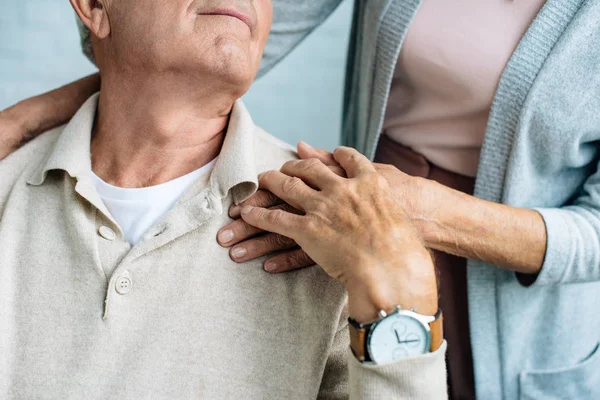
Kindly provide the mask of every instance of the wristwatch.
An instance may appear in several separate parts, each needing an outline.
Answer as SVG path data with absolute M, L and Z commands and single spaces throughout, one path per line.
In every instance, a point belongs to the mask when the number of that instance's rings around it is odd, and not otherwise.
M 359 361 L 377 364 L 383 364 L 436 351 L 440 348 L 443 342 L 443 320 L 441 310 L 434 316 L 427 316 L 419 314 L 412 310 L 404 310 L 398 305 L 395 311 L 389 315 L 384 311 L 380 311 L 379 315 L 380 319 L 374 322 L 366 324 L 361 324 L 349 317 L 349 328 L 351 349 Z

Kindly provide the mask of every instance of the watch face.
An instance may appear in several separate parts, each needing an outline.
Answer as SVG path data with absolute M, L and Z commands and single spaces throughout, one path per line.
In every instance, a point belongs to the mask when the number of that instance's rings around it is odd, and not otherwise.
M 369 353 L 373 362 L 379 364 L 383 364 L 399 360 L 408 357 L 418 356 L 429 352 L 430 348 L 430 336 L 429 332 L 423 324 L 415 318 L 405 315 L 395 315 L 384 319 L 376 325 L 369 336 L 368 343 Z

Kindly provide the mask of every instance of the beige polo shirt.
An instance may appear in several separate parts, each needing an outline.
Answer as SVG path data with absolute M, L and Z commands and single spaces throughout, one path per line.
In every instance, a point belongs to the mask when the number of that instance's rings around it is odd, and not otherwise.
M 97 104 L 97 95 L 91 98 L 67 125 L 41 136 L 0 163 L 0 399 L 272 399 L 351 398 L 355 399 L 438 398 L 445 396 L 444 348 L 433 354 L 381 367 L 362 366 L 349 354 L 344 289 L 317 267 L 275 276 L 263 272 L 260 260 L 239 265 L 230 260 L 227 249 L 220 248 L 215 239 L 217 231 L 230 220 L 226 212 L 231 203 L 243 201 L 257 190 L 257 174 L 297 157 L 292 148 L 255 126 L 241 101 L 235 104 L 223 148 L 211 176 L 196 182 L 165 217 L 149 230 L 138 244 L 131 247 L 101 201 L 91 181 L 90 140 Z

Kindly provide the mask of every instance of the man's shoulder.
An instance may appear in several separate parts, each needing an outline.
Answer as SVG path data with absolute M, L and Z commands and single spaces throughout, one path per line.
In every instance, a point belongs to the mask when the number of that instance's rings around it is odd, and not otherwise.
M 274 169 L 278 170 L 287 161 L 298 159 L 298 156 L 295 147 L 268 133 L 260 127 L 255 127 L 254 134 L 254 147 L 257 169 L 259 173 L 265 171 Z
M 35 171 L 46 161 L 56 142 L 65 127 L 61 126 L 44 133 L 24 145 L 5 159 L 0 162 L 0 194 L 9 190 L 22 176 L 31 174 Z
M 298 154 L 295 147 L 268 133 L 263 129 L 259 127 L 255 127 L 254 132 L 254 152 L 256 159 L 256 167 L 259 173 L 273 169 L 278 169 L 289 160 L 298 160 Z

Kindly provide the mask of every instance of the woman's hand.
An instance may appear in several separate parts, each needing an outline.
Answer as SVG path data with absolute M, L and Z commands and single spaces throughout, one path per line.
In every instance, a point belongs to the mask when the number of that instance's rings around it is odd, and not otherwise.
M 334 154 L 335 159 L 347 174 L 348 178 L 341 177 L 317 159 L 292 161 L 285 164 L 280 171 L 270 171 L 260 176 L 260 186 L 301 212 L 297 213 L 279 209 L 245 206 L 241 210 L 242 219 L 250 225 L 292 239 L 332 277 L 339 280 L 346 288 L 349 294 L 350 314 L 359 321 L 369 321 L 375 319 L 379 310 L 391 310 L 397 305 L 407 308 L 416 308 L 418 312 L 433 316 L 437 311 L 437 290 L 435 274 L 431 258 L 405 213 L 392 195 L 387 181 L 377 173 L 371 162 L 355 150 L 348 148 L 339 148 Z

